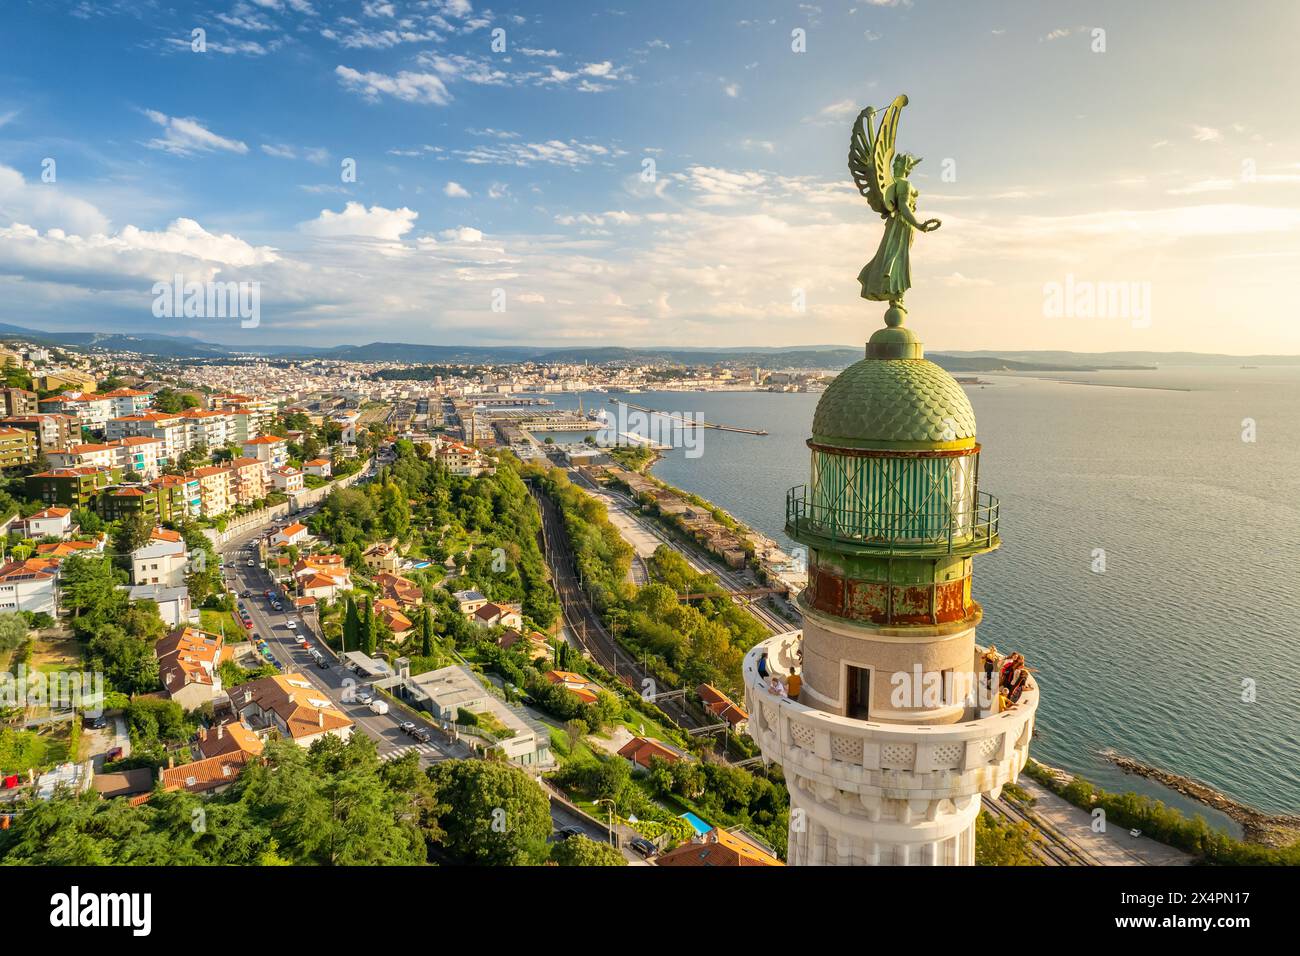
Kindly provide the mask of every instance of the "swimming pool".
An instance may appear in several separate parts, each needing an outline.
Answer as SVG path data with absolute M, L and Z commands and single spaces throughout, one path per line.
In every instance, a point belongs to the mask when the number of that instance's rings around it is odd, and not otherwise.
M 705 834 L 712 830 L 713 826 L 704 821 L 692 812 L 687 812 L 680 815 L 680 818 L 685 819 L 699 835 Z

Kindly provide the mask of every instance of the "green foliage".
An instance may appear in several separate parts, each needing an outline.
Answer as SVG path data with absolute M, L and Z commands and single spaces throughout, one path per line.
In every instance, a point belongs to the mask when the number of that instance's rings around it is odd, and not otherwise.
M 1041 840 L 1025 822 L 1005 822 L 985 811 L 981 811 L 976 820 L 976 864 L 980 866 L 1038 866 L 1043 864 L 1032 852 L 1032 846 Z
M 550 856 L 552 861 L 561 866 L 626 866 L 627 862 L 620 852 L 610 844 L 595 841 L 581 835 L 575 835 L 553 845 Z
M 1108 825 L 1141 830 L 1144 835 L 1165 844 L 1199 856 L 1204 862 L 1214 865 L 1300 865 L 1300 840 L 1282 848 L 1246 844 L 1210 827 L 1201 815 L 1189 819 L 1179 810 L 1151 797 L 1131 792 L 1116 794 L 1098 788 L 1077 774 L 1066 784 L 1031 759 L 1025 767 L 1025 774 L 1073 804 L 1087 810 L 1099 807 L 1104 809 Z
M 440 846 L 457 862 L 484 865 L 520 865 L 541 863 L 547 856 L 546 840 L 551 831 L 549 801 L 542 789 L 521 770 L 506 764 L 472 760 L 446 760 L 429 767 L 428 775 L 445 810 L 438 820 L 446 835 Z
M 0 653 L 11 651 L 18 647 L 26 640 L 30 630 L 29 622 L 22 614 L 14 612 L 0 613 Z
M 0 832 L 0 863 L 55 865 L 405 865 L 425 863 L 427 842 L 442 839 L 436 818 L 445 810 L 413 756 L 382 764 L 369 737 L 357 733 L 347 744 L 332 736 L 323 738 L 306 751 L 290 741 L 269 741 L 261 760 L 249 764 L 228 790 L 204 799 L 184 792 L 156 792 L 148 802 L 134 807 L 124 800 L 101 800 L 94 792 L 25 803 L 10 830 Z M 191 826 L 202 806 L 204 827 Z

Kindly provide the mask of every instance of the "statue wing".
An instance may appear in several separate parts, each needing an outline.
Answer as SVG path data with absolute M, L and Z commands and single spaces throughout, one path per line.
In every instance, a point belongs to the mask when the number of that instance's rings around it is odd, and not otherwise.
M 894 180 L 892 170 L 898 124 L 902 109 L 908 102 L 906 95 L 900 95 L 886 108 L 878 130 L 872 130 L 875 109 L 869 108 L 862 111 L 855 122 L 851 136 L 848 166 L 860 193 L 867 198 L 871 208 L 884 218 L 888 218 L 895 211 L 891 187 Z

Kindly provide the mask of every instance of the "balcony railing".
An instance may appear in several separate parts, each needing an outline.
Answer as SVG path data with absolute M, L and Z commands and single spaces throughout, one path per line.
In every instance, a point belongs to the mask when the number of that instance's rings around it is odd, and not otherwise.
M 846 545 L 856 549 L 874 551 L 932 551 L 938 548 L 950 553 L 976 553 L 997 547 L 1000 504 L 995 496 L 979 492 L 972 508 L 921 509 L 905 512 L 885 512 L 816 504 L 807 498 L 807 485 L 799 485 L 787 492 L 786 513 L 786 530 L 798 540 L 810 537 L 832 545 Z

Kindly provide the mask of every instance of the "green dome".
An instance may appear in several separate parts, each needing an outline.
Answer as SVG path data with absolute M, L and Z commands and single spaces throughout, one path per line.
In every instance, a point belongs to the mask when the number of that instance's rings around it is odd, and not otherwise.
M 911 450 L 970 447 L 976 436 L 976 420 L 966 392 L 948 372 L 929 360 L 918 358 L 867 358 L 847 368 L 833 381 L 818 403 L 812 427 L 814 443 L 848 448 L 891 447 Z

